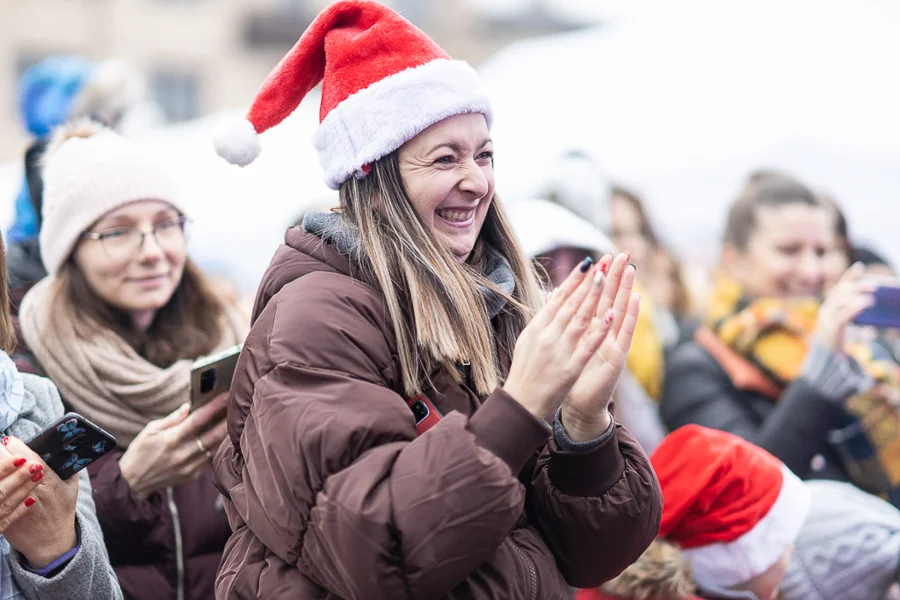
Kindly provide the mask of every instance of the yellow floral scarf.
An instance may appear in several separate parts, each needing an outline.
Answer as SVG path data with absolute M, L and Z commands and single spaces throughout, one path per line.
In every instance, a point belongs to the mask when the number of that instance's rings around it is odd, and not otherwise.
M 844 351 L 858 362 L 875 383 L 869 391 L 849 398 L 843 407 L 855 419 L 854 424 L 832 433 L 829 441 L 843 459 L 843 465 L 857 486 L 890 501 L 900 508 L 900 362 L 882 336 L 873 333 L 868 340 L 848 342 Z M 746 299 L 740 285 L 726 278 L 720 278 L 715 285 L 706 324 L 719 341 L 764 372 L 776 384 L 770 389 L 779 390 L 799 376 L 815 326 L 819 303 L 816 299 L 787 300 L 770 298 Z

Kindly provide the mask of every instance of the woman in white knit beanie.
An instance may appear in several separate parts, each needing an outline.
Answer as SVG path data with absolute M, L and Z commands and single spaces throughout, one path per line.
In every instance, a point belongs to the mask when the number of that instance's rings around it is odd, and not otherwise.
M 41 251 L 49 275 L 25 296 L 19 312 L 21 334 L 37 365 L 58 387 L 66 405 L 115 435 L 119 444 L 112 457 L 89 466 L 98 514 L 112 562 L 127 598 L 212 598 L 216 567 L 231 530 L 215 490 L 210 461 L 225 432 L 223 397 L 190 413 L 189 401 L 190 373 L 194 359 L 243 341 L 248 324 L 214 294 L 202 273 L 187 259 L 187 218 L 172 177 L 136 143 L 89 121 L 65 127 L 55 134 L 46 154 Z

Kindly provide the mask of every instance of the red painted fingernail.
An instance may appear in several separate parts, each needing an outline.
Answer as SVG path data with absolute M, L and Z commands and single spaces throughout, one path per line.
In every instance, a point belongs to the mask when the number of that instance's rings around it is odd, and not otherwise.
M 34 474 L 31 479 L 35 483 L 40 481 L 44 477 L 44 473 L 42 472 L 37 472 L 39 473 Z
M 600 265 L 600 269 L 603 274 L 606 274 L 609 267 L 608 263 L 607 262 L 605 258 L 601 263 Z
M 27 461 L 25 458 L 17 458 L 13 463 L 16 468 L 23 466 Z
M 25 501 L 24 503 L 26 507 L 30 507 L 34 505 L 37 501 L 32 497 L 28 497 Z
M 613 309 L 608 309 L 608 310 L 604 316 L 604 321 L 607 325 L 611 323 L 613 319 L 614 313 Z
M 33 475 L 43 472 L 43 466 L 39 464 L 34 464 L 29 468 L 29 472 Z
M 2 441 L 3 441 L 4 446 L 6 446 L 8 444 L 9 438 L 8 436 L 4 436 Z

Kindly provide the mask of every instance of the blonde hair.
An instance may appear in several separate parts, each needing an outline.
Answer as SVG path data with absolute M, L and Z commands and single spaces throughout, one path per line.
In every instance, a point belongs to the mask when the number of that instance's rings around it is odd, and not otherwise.
M 655 539 L 641 557 L 620 575 L 600 588 L 604 593 L 628 600 L 689 600 L 695 592 L 690 566 L 678 547 L 664 540 Z
M 422 392 L 429 383 L 429 375 L 438 366 L 446 367 L 459 384 L 462 380 L 459 365 L 468 361 L 475 392 L 486 395 L 503 382 L 504 364 L 511 357 L 516 339 L 540 304 L 541 293 L 533 267 L 521 251 L 510 226 L 495 196 L 489 208 L 473 252 L 466 263 L 459 262 L 433 236 L 414 209 L 403 184 L 396 151 L 372 164 L 371 172 L 363 179 L 349 178 L 340 187 L 340 209 L 345 222 L 358 230 L 360 242 L 359 264 L 363 278 L 382 290 L 395 333 L 404 391 L 411 396 Z M 490 248 L 509 262 L 516 287 L 511 295 L 506 294 L 483 275 Z M 507 304 L 492 324 L 478 288 L 484 288 L 506 300 Z

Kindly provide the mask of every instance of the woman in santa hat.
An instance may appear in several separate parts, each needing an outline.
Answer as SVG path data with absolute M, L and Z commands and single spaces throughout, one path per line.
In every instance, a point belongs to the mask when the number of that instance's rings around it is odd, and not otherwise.
M 662 500 L 650 464 L 634 438 L 611 418 L 608 408 L 630 346 L 640 299 L 631 293 L 635 275 L 624 255 L 604 262 L 605 272 L 585 259 L 547 302 L 494 194 L 492 112 L 479 79 L 469 65 L 454 60 L 402 17 L 375 2 L 343 1 L 324 10 L 265 82 L 244 121 L 217 138 L 218 152 L 235 163 L 248 164 L 260 150 L 255 135 L 277 124 L 321 81 L 321 123 L 314 140 L 328 185 L 340 191 L 339 211 L 306 215 L 303 226 L 289 230 L 259 288 L 252 329 L 236 370 L 228 412 L 229 433 L 214 462 L 233 533 L 220 566 L 217 598 L 478 598 L 569 599 L 569 585 L 592 586 L 614 577 L 642 553 L 657 532 Z

